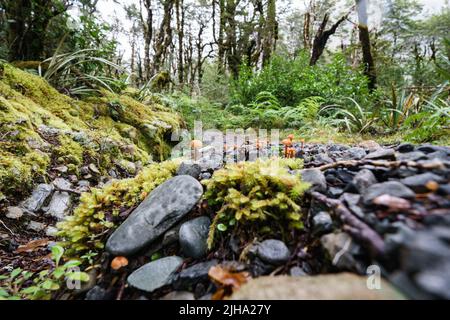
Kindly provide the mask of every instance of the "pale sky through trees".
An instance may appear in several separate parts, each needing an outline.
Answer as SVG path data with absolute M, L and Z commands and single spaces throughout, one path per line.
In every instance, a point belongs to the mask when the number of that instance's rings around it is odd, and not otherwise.
M 127 60 L 131 52 L 130 51 L 128 40 L 125 32 L 130 28 L 131 24 L 126 18 L 123 8 L 123 4 L 134 4 L 139 5 L 139 0 L 131 0 L 121 1 L 121 6 L 112 0 L 100 0 L 98 4 L 98 10 L 106 21 L 113 22 L 116 17 L 124 26 L 124 32 L 118 35 L 118 39 L 120 44 L 120 50 L 125 52 L 124 56 Z M 424 7 L 424 13 L 427 14 L 437 13 L 445 5 L 448 0 L 418 0 Z M 382 10 L 376 7 L 374 16 L 371 21 L 369 16 L 369 26 L 372 24 L 378 24 L 380 20 Z M 292 6 L 299 9 L 304 6 L 305 1 L 299 0 L 292 0 Z M 376 3 L 380 1 L 374 1 L 371 3 Z

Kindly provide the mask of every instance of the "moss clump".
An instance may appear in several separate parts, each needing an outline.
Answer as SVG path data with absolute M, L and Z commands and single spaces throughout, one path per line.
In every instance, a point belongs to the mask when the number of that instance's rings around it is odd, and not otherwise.
M 43 180 L 46 172 L 53 163 L 67 165 L 75 173 L 82 164 L 95 163 L 103 174 L 122 160 L 147 164 L 155 157 L 162 160 L 168 155 L 170 149 L 165 139 L 171 131 L 178 128 L 181 122 L 178 116 L 159 106 L 142 104 L 128 96 L 119 96 L 105 91 L 102 96 L 84 101 L 76 100 L 59 93 L 40 77 L 20 70 L 7 64 L 0 64 L 1 73 L 0 78 L 0 195 L 17 196 L 17 189 L 25 192 L 35 179 Z M 113 109 L 119 107 L 119 111 L 116 115 Z
M 295 159 L 271 159 L 266 161 L 258 160 L 254 162 L 246 162 L 228 165 L 223 169 L 215 172 L 211 179 L 202 182 L 207 188 L 204 197 L 208 203 L 217 213 L 211 226 L 207 245 L 212 248 L 215 235 L 219 232 L 233 231 L 246 238 L 264 233 L 271 234 L 279 232 L 282 237 L 287 229 L 302 229 L 301 210 L 299 203 L 304 192 L 309 188 L 309 184 L 302 182 L 299 175 L 289 173 L 289 169 L 293 170 L 301 168 L 303 160 Z
M 79 206 L 75 209 L 74 214 L 58 224 L 59 234 L 64 240 L 63 244 L 67 249 L 69 255 L 78 253 L 89 249 L 94 250 L 103 248 L 104 235 L 109 231 L 126 218 L 120 216 L 120 214 L 137 205 L 155 188 L 174 175 L 179 165 L 178 159 L 150 165 L 140 172 L 135 178 L 120 180 L 116 180 L 101 189 L 94 189 L 89 193 L 85 193 L 81 196 Z

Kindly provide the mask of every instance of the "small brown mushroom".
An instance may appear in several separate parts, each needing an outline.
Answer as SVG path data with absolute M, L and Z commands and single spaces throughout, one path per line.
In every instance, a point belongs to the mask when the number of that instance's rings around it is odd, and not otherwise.
M 281 141 L 284 146 L 284 157 L 287 158 L 288 154 L 288 148 L 292 146 L 292 141 L 289 139 L 285 139 Z
M 198 140 L 192 140 L 190 144 L 191 150 L 191 158 L 195 161 L 199 159 L 200 157 L 199 149 L 203 147 L 202 141 Z
M 122 256 L 118 256 L 113 259 L 111 263 L 111 268 L 115 270 L 119 270 L 119 269 L 128 265 L 128 260 L 127 258 Z

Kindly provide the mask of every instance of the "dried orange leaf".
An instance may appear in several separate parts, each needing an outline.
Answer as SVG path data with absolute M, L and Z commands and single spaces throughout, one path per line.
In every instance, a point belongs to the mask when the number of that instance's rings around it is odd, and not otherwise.
M 35 250 L 40 247 L 46 246 L 49 242 L 49 239 L 45 238 L 44 239 L 40 239 L 31 241 L 25 245 L 24 245 L 19 246 L 15 253 L 31 252 Z
M 248 273 L 246 272 L 233 273 L 226 269 L 220 266 L 215 266 L 209 269 L 208 274 L 212 281 L 213 281 L 220 286 L 230 287 L 234 289 L 239 289 L 242 285 L 246 283 L 250 277 Z

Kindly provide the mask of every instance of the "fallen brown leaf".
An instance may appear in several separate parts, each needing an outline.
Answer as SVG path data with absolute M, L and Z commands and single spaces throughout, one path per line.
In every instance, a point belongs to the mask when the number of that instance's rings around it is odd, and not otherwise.
M 219 288 L 214 295 L 214 300 L 220 300 L 238 289 L 249 280 L 250 276 L 248 272 L 232 272 L 228 269 L 221 266 L 215 266 L 210 268 L 208 274 L 210 278 Z
M 31 241 L 25 245 L 22 245 L 17 248 L 16 253 L 31 252 L 35 251 L 37 248 L 45 246 L 49 243 L 49 239 L 45 238 L 43 239 L 39 239 Z
M 405 199 L 392 196 L 385 194 L 374 199 L 373 202 L 378 205 L 381 205 L 387 207 L 390 211 L 409 210 L 411 207 L 411 203 Z

